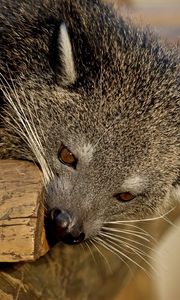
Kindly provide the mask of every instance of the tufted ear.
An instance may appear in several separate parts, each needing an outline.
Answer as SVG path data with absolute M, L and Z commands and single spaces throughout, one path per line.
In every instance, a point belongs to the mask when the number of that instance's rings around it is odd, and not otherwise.
M 60 26 L 58 41 L 59 58 L 61 63 L 61 74 L 60 78 L 61 82 L 61 85 L 66 86 L 73 84 L 76 80 L 76 73 L 74 60 L 71 42 L 70 39 L 66 25 L 63 22 Z

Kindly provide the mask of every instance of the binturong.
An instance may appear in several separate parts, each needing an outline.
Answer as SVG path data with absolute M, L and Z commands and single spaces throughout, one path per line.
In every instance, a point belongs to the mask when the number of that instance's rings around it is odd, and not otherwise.
M 155 37 L 149 29 L 138 28 L 122 18 L 99 0 L 15 0 L 0 0 L 0 70 L 1 100 L 0 159 L 12 158 L 34 161 L 42 171 L 44 182 L 44 197 L 47 213 L 46 223 L 50 239 L 55 242 L 62 241 L 69 244 L 75 244 L 98 236 L 108 224 L 155 217 L 166 213 L 172 202 L 180 197 L 180 165 L 179 161 L 180 147 L 180 96 L 179 51 L 173 47 L 166 46 Z

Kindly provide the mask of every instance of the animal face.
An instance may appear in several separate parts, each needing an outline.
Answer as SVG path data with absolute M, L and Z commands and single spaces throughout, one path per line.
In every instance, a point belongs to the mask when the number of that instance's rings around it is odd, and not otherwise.
M 116 119 L 103 123 L 103 117 L 98 116 L 98 110 L 88 108 L 87 103 L 84 108 L 81 104 L 81 113 L 76 114 L 76 108 L 72 114 L 72 103 L 70 104 L 71 108 L 71 118 L 68 117 L 67 102 L 63 114 L 66 121 L 69 119 L 68 123 L 63 124 L 63 118 L 57 121 L 57 125 L 55 137 L 48 137 L 51 142 L 51 148 L 47 151 L 48 161 L 52 168 L 54 175 L 47 188 L 47 202 L 49 210 L 53 212 L 57 217 L 51 216 L 55 227 L 60 226 L 60 235 L 65 242 L 74 243 L 71 241 L 82 241 L 82 232 L 86 239 L 98 234 L 104 223 L 112 220 L 123 219 L 131 219 L 144 218 L 149 215 L 152 215 L 155 211 L 160 213 L 169 205 L 169 196 L 176 174 L 174 171 L 177 168 L 169 165 L 169 161 L 173 154 L 172 148 L 167 149 L 167 144 L 163 141 L 158 129 L 154 130 L 154 126 L 149 119 L 145 121 L 140 119 L 134 122 L 134 118 Z M 68 229 L 68 240 L 66 235 L 59 224 L 64 222 L 64 213 L 68 213 L 69 223 L 65 223 Z M 74 234 L 76 238 L 74 240 L 70 237 L 69 232 Z M 161 153 L 166 149 L 166 154 Z
M 152 114 L 138 115 L 137 111 L 127 111 L 122 114 L 114 110 L 114 97 L 109 101 L 105 100 L 96 89 L 96 98 L 93 99 L 93 95 L 84 95 L 80 89 L 78 93 L 68 93 L 65 89 L 57 87 L 53 91 L 49 88 L 41 90 L 26 90 L 26 103 L 24 99 L 25 93 L 18 91 L 20 102 L 15 105 L 21 116 L 19 124 L 27 139 L 32 157 L 39 163 L 44 174 L 45 182 L 45 201 L 48 213 L 46 221 L 50 240 L 55 241 L 62 240 L 66 243 L 75 244 L 92 237 L 98 235 L 105 223 L 116 220 L 141 219 L 151 215 L 156 211 L 160 214 L 168 207 L 170 194 L 176 177 L 176 158 L 173 152 L 173 147 L 164 138 L 160 127 L 156 125 Z M 105 102 L 105 107 L 100 106 Z M 173 159 L 173 164 L 168 164 Z

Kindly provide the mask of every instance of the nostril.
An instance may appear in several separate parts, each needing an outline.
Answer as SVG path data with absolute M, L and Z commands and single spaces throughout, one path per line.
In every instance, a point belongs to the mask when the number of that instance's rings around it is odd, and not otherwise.
M 53 222 L 56 227 L 57 230 L 64 230 L 62 231 L 66 230 L 71 222 L 71 218 L 69 214 L 68 213 L 68 212 L 60 210 L 61 209 L 53 209 L 51 212 L 51 218 Z
M 61 210 L 56 208 L 55 208 L 51 210 L 50 213 L 50 217 L 52 221 L 55 220 L 58 215 L 61 214 Z

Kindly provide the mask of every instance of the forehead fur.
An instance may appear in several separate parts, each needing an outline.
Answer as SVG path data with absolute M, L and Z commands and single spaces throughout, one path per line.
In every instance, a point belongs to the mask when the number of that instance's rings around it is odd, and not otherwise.
M 78 153 L 79 158 L 86 162 L 90 162 L 92 160 L 93 156 L 94 148 L 92 144 L 88 143 L 83 143 L 85 144 L 79 144 L 78 147 L 77 151 Z
M 125 191 L 129 191 L 135 194 L 142 193 L 144 190 L 147 184 L 147 179 L 142 176 L 137 175 L 139 176 L 133 175 L 135 176 L 132 176 L 126 179 L 125 180 L 122 186 L 122 189 Z

